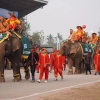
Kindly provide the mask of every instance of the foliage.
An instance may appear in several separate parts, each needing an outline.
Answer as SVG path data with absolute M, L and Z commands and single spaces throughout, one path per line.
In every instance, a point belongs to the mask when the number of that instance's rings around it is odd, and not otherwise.
M 39 32 L 34 32 L 32 36 L 32 40 L 33 44 L 39 44 L 40 45 L 41 40 L 41 36 Z
M 47 44 L 48 46 L 52 46 L 52 47 L 56 45 L 56 37 L 54 37 L 50 34 L 47 38 Z
M 30 22 L 29 24 L 25 18 L 24 18 L 19 19 L 21 20 L 22 28 L 23 26 L 22 33 L 23 35 L 28 36 L 29 35 L 30 27 Z

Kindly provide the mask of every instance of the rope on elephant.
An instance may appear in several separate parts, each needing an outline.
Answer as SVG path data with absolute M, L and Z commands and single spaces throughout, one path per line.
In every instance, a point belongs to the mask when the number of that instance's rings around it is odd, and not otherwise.
M 80 45 L 82 52 L 82 57 L 83 59 L 83 55 L 84 53 L 83 48 L 81 44 L 81 43 L 78 44 Z
M 12 76 L 14 77 L 20 77 L 20 74 L 16 74 L 14 75 Z
M 13 33 L 19 38 L 21 39 L 21 36 L 19 34 L 14 31 Z

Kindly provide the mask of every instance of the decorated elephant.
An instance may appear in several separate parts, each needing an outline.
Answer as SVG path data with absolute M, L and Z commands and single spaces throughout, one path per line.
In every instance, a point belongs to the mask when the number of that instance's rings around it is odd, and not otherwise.
M 68 62 L 69 70 L 69 74 L 72 74 L 73 70 L 72 69 L 73 62 L 74 63 L 75 69 L 75 73 L 80 73 L 84 72 L 84 57 L 86 54 L 86 52 L 89 52 L 92 58 L 92 62 L 93 62 L 93 58 L 96 52 L 96 50 L 100 50 L 100 43 L 99 42 L 96 44 L 88 44 L 84 42 L 78 42 L 72 43 L 71 41 L 68 41 L 64 42 L 61 46 L 61 54 L 65 56 L 65 55 L 68 56 Z M 91 63 L 91 66 L 95 64 Z
M 20 67 L 20 61 L 22 50 L 22 41 L 20 36 L 14 32 L 12 35 L 13 36 L 8 36 L 10 35 L 3 33 L 4 34 L 0 34 L 0 82 L 5 82 L 4 71 L 4 67 L 5 57 L 7 57 L 11 63 L 13 68 L 13 73 L 14 81 L 19 81 L 21 80 Z M 26 74 L 25 73 L 25 78 L 28 79 L 29 79 L 30 75 L 29 74 L 29 70 L 27 66 L 24 66 Z
M 73 73 L 73 68 L 72 67 L 74 62 L 75 69 L 75 73 L 80 73 L 81 71 L 81 70 L 80 66 L 81 67 L 80 65 L 82 60 L 83 54 L 83 50 L 81 44 L 79 42 L 71 43 L 71 41 L 68 41 L 64 42 L 61 46 L 61 53 L 63 56 L 67 56 L 68 57 L 68 61 L 69 71 L 68 73 L 71 74 Z

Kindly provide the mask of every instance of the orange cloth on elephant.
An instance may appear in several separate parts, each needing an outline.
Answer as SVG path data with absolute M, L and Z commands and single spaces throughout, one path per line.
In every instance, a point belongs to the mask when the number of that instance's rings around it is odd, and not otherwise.
M 76 40 L 77 40 L 81 39 L 84 34 L 84 31 L 82 30 L 77 30 L 75 33 Z
M 94 57 L 95 68 L 96 72 L 100 72 L 100 54 L 96 54 Z
M 48 54 L 42 54 L 41 53 L 39 62 L 40 66 L 40 72 L 39 79 L 41 80 L 43 77 L 44 72 L 45 74 L 45 80 L 48 80 L 49 69 L 48 66 L 49 62 L 49 58 Z
M 59 72 L 60 76 L 64 76 L 62 74 L 62 66 L 64 62 L 62 55 L 56 55 L 55 58 L 54 62 L 55 62 L 54 72 L 54 76 L 57 77 Z
M 6 20 L 9 24 L 9 28 L 15 30 L 17 27 L 19 23 L 20 25 L 20 21 L 15 17 L 11 17 Z

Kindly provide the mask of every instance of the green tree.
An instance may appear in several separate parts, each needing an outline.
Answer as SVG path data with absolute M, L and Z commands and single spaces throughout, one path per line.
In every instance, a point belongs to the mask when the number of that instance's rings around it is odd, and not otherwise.
M 22 31 L 22 35 L 28 36 L 30 32 L 30 26 L 31 28 L 30 23 L 29 24 L 25 18 L 21 18 L 20 21 L 21 19 L 22 29 L 23 27 Z
M 48 46 L 52 46 L 52 47 L 56 45 L 55 38 L 56 37 L 54 37 L 50 34 L 47 39 L 48 40 L 47 43 Z
M 33 44 L 40 44 L 41 39 L 40 34 L 39 32 L 34 32 L 32 36 L 32 40 Z

